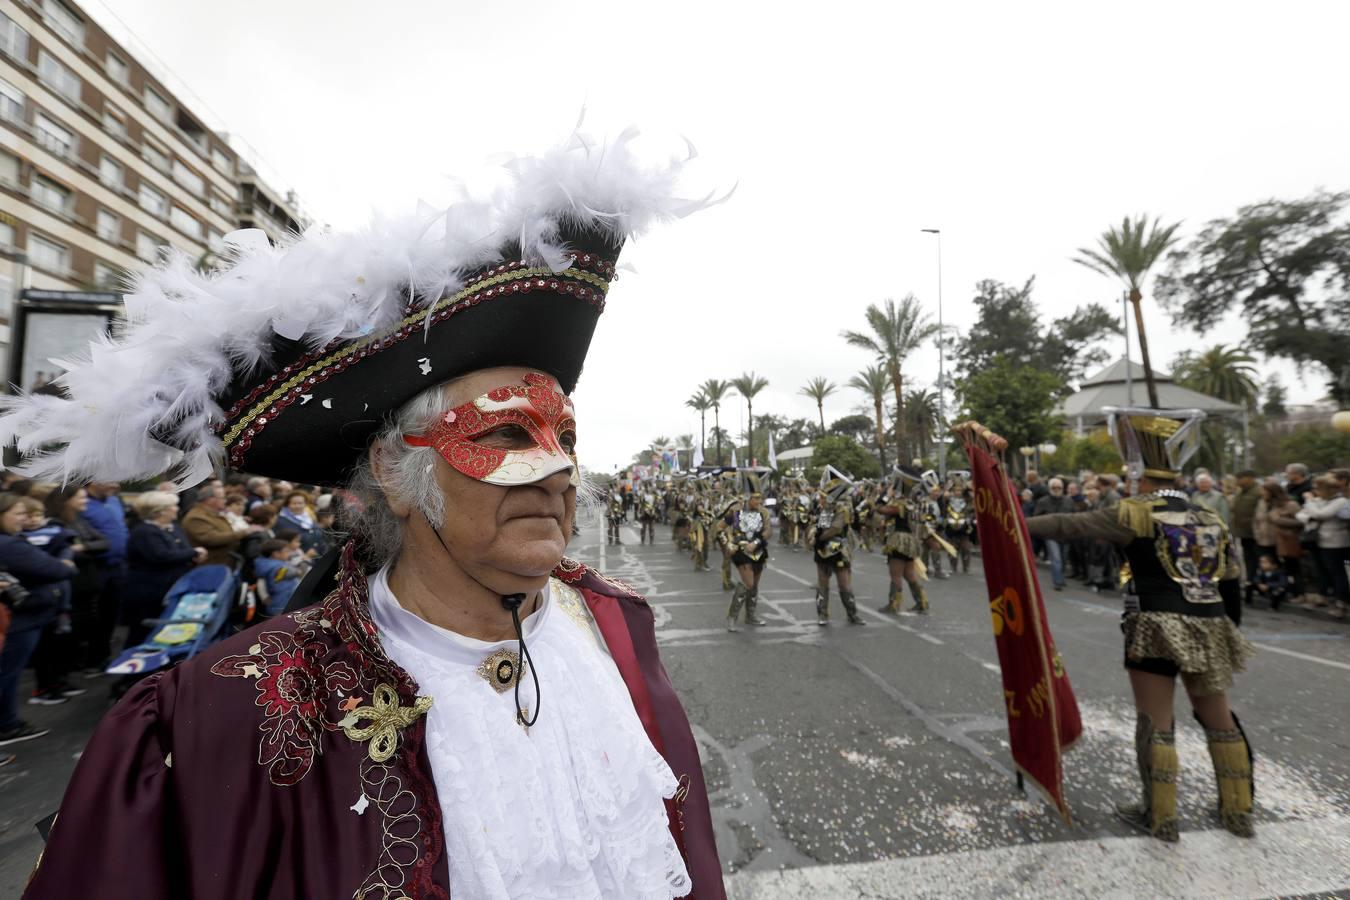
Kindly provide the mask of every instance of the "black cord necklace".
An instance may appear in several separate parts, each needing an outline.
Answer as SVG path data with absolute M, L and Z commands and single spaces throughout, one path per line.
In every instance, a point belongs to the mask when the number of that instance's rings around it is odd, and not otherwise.
M 513 674 L 514 688 L 513 694 L 517 722 L 528 730 L 537 721 L 542 704 L 542 695 L 535 665 L 526 643 L 519 612 L 526 598 L 526 593 L 502 595 L 499 600 L 504 609 L 510 612 L 515 633 L 519 648 L 519 658 Z M 520 701 L 521 670 L 528 668 L 534 684 L 536 700 L 532 716 L 527 719 Z M 451 555 L 449 550 L 438 530 L 424 514 L 428 526 L 436 536 L 447 556 Z

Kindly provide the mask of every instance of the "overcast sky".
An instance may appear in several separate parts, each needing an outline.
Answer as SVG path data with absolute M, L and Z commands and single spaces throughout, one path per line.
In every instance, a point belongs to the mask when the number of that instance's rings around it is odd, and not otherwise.
M 1350 33 L 1350 3 L 752 3 L 718 2 L 644 3 L 238 0 L 224 6 L 164 0 L 87 0 L 87 10 L 117 35 L 114 13 L 200 98 L 196 112 L 246 138 L 295 189 L 318 219 L 339 228 L 361 224 L 375 208 L 404 212 L 440 193 L 442 176 L 472 171 L 494 152 L 540 150 L 567 134 L 584 104 L 590 131 L 616 131 L 629 123 L 693 139 L 709 183 L 740 185 L 730 203 L 649 235 L 624 253 L 637 270 L 614 285 L 577 393 L 584 464 L 612 469 L 657 434 L 698 433 L 698 417 L 682 405 L 701 380 L 754 370 L 770 380 L 755 410 L 814 418 L 814 403 L 796 392 L 815 374 L 842 382 L 871 360 L 836 336 L 842 328 L 861 327 L 866 304 L 912 291 L 937 315 L 935 240 L 918 229 L 942 228 L 945 318 L 960 329 L 973 322 L 972 286 L 985 277 L 1018 284 L 1035 274 L 1037 302 L 1047 320 L 1092 300 L 1119 306 L 1120 286 L 1069 261 L 1072 253 L 1124 215 L 1144 212 L 1182 221 L 1184 235 L 1248 202 L 1346 187 L 1350 120 L 1345 114 L 1345 36 Z M 1241 340 L 1241 324 L 1207 336 L 1180 331 L 1145 297 L 1154 363 L 1165 368 L 1179 350 Z M 1300 382 L 1292 366 L 1262 366 L 1282 373 L 1295 401 L 1321 396 L 1321 373 Z M 938 354 L 930 348 L 909 362 L 910 378 L 933 382 Z M 847 414 L 863 399 L 847 389 L 826 403 L 827 419 Z M 723 424 L 739 429 L 744 405 L 733 400 Z

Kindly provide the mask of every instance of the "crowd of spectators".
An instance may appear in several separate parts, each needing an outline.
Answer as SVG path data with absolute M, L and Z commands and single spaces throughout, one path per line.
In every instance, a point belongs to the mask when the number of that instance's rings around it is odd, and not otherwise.
M 1245 602 L 1277 610 L 1286 605 L 1320 609 L 1338 620 L 1350 617 L 1350 469 L 1340 468 L 1313 476 L 1305 465 L 1292 463 L 1281 474 L 1262 477 L 1250 469 L 1219 478 L 1203 468 L 1177 480 L 1176 489 L 1186 492 L 1192 502 L 1213 512 L 1227 523 L 1242 557 Z M 1025 516 L 1108 508 L 1118 503 L 1126 487 L 1117 476 L 1082 472 L 1077 478 L 1056 477 L 1045 480 L 1034 470 L 1018 482 Z M 1036 541 L 1035 551 L 1049 564 L 1055 590 L 1062 590 L 1069 579 L 1077 579 L 1097 592 L 1118 588 L 1120 559 L 1117 549 L 1103 542 L 1074 542 L 1062 547 L 1057 541 Z
M 0 476 L 0 747 L 42 737 L 47 731 L 20 718 L 21 705 L 56 706 L 86 692 L 117 655 L 147 639 L 174 583 L 195 566 L 221 564 L 236 570 L 256 608 L 249 615 L 264 616 L 281 613 L 312 560 L 331 549 L 335 497 L 311 488 L 257 478 L 212 479 L 182 494 L 170 482 L 132 494 L 109 482 L 65 487 L 33 483 L 7 472 Z M 32 667 L 35 687 L 25 699 L 19 696 L 23 672 Z M 0 766 L 14 759 L 0 751 Z

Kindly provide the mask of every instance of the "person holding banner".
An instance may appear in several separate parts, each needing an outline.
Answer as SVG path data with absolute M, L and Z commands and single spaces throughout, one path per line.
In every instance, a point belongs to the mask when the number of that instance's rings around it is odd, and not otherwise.
M 1026 521 L 1030 534 L 1055 541 L 1104 540 L 1122 547 L 1129 569 L 1123 618 L 1124 654 L 1137 712 L 1136 751 L 1142 786 L 1142 802 L 1118 805 L 1117 812 L 1125 821 L 1167 842 L 1178 841 L 1176 785 L 1179 763 L 1176 746 L 1172 695 L 1179 675 L 1206 736 L 1218 784 L 1220 818 L 1225 829 L 1240 837 L 1254 836 L 1252 751 L 1244 730 L 1229 706 L 1227 691 L 1254 649 L 1224 610 L 1239 597 L 1240 569 L 1232 537 L 1220 516 L 1191 503 L 1185 493 L 1170 488 L 1199 443 L 1200 410 L 1108 409 L 1108 423 L 1131 479 L 1138 481 L 1139 493 L 1108 509 L 1036 516 Z
M 881 613 L 900 614 L 904 584 L 908 583 L 914 602 L 913 611 L 927 615 L 929 606 L 924 585 L 921 559 L 923 551 L 921 534 L 923 527 L 920 511 L 916 503 L 905 497 L 901 486 L 893 480 L 877 509 L 877 513 L 884 518 L 885 540 L 884 549 L 890 577 L 888 602 L 880 608 Z

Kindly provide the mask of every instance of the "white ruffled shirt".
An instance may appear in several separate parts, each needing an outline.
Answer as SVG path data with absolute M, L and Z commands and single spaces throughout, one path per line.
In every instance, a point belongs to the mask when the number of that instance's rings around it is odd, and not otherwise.
M 388 655 L 418 682 L 422 694 L 435 698 L 427 717 L 427 747 L 441 809 L 451 888 L 457 898 L 504 900 L 615 900 L 665 900 L 689 895 L 691 883 L 669 825 L 663 800 L 675 796 L 677 780 L 646 734 L 624 684 L 578 591 L 553 578 L 542 593 L 540 608 L 521 623 L 544 701 L 537 720 L 527 731 L 516 720 L 513 688 L 498 692 L 478 670 L 483 661 L 498 651 L 518 651 L 517 641 L 482 642 L 436 626 L 402 608 L 388 586 L 387 567 L 369 579 L 370 611 Z M 532 711 L 537 700 L 528 670 L 521 680 L 521 705 Z

